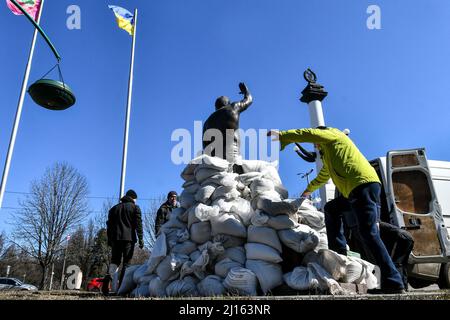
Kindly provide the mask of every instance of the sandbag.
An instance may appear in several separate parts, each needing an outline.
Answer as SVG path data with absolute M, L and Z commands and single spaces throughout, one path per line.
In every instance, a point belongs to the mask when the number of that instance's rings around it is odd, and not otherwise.
M 225 252 L 225 248 L 223 246 L 221 242 L 213 242 L 210 241 L 198 246 L 198 250 L 202 251 L 202 253 L 205 249 L 207 251 L 212 260 L 216 259 L 217 257 L 221 255 Z
M 219 172 L 205 180 L 201 183 L 201 186 L 211 185 L 214 186 L 236 186 L 237 181 L 236 180 L 238 175 L 234 173 L 224 172 Z
M 317 210 L 313 205 L 309 206 L 309 204 L 305 204 L 303 203 L 298 212 L 299 222 L 300 223 L 305 224 L 318 231 L 323 229 L 325 226 L 325 220 L 324 213 L 321 213 L 323 212 Z M 305 207 L 309 207 L 309 209 L 305 209 Z
M 300 225 L 294 229 L 287 229 L 278 231 L 278 235 L 280 239 L 286 246 L 299 253 L 305 253 L 309 251 L 314 250 L 317 246 L 319 242 L 319 236 L 317 232 L 309 227 L 305 225 Z
M 296 221 L 292 220 L 289 216 L 285 215 L 277 215 L 279 216 L 269 217 L 267 224 L 270 228 L 277 230 L 292 229 L 293 229 L 298 227 L 299 225 Z
M 357 276 L 357 267 L 353 266 L 350 266 L 351 263 L 356 262 L 362 265 L 362 271 L 361 276 L 364 276 L 364 279 L 360 282 L 360 278 L 356 279 L 353 283 L 358 283 L 365 284 L 368 289 L 375 289 L 380 288 L 381 284 L 381 272 L 379 267 L 362 259 L 354 257 L 347 257 L 348 261 L 346 268 L 346 274 L 344 278 L 345 281 L 345 277 L 349 277 L 356 274 Z
M 131 297 L 136 298 L 140 298 L 149 297 L 150 295 L 149 284 L 148 282 L 141 285 L 140 285 L 133 290 L 131 294 Z
M 260 210 L 256 210 L 254 215 L 252 216 L 251 221 L 252 225 L 261 227 L 269 225 L 268 224 L 269 216 L 262 211 Z
M 198 248 L 197 247 L 195 243 L 189 240 L 178 244 L 173 247 L 171 252 L 180 254 L 189 255 L 194 251 Z
M 214 267 L 215 273 L 218 276 L 225 278 L 230 270 L 235 267 L 243 267 L 243 265 L 239 263 L 228 258 L 226 258 L 216 263 Z
M 157 276 L 163 281 L 171 280 L 177 278 L 179 274 L 179 271 L 184 263 L 189 260 L 189 256 L 181 254 L 175 254 L 171 253 L 171 255 L 167 256 L 158 266 L 156 270 Z
M 282 261 L 282 259 L 279 252 L 273 248 L 264 244 L 258 243 L 246 243 L 245 246 L 246 254 L 246 258 L 252 260 L 260 260 L 269 262 L 274 263 L 278 263 Z
M 201 255 L 201 251 L 197 250 L 193 252 L 189 255 L 191 261 L 196 261 Z
M 346 270 L 346 266 L 348 262 L 348 258 L 345 256 L 337 253 L 331 250 L 325 250 L 319 250 L 319 257 L 318 264 L 324 268 L 332 277 L 332 278 L 336 280 L 340 280 L 345 274 Z
M 293 269 L 293 271 L 284 275 L 283 278 L 287 285 L 291 288 L 295 290 L 308 290 L 315 289 L 319 287 L 319 283 L 310 268 L 300 266 Z
M 165 223 L 161 226 L 161 231 L 165 232 L 168 229 L 183 229 L 186 227 L 184 223 L 176 217 L 174 216 L 170 219 Z
M 120 287 L 117 293 L 120 295 L 122 295 L 130 293 L 137 285 L 133 280 L 133 276 L 135 271 L 141 266 L 139 265 L 134 265 L 126 268 L 124 276 Z
M 293 199 L 289 199 L 281 201 L 274 201 L 270 199 L 263 197 L 258 197 L 257 208 L 273 216 L 281 215 L 282 214 L 287 215 L 291 215 L 297 213 L 298 207 Z
M 223 171 L 227 170 L 230 164 L 229 163 L 226 159 L 223 159 L 219 157 L 214 157 L 204 154 L 196 159 L 195 158 L 195 163 L 199 163 L 199 167 L 211 169 L 215 169 L 219 171 Z
M 270 162 L 268 162 L 260 160 L 242 160 L 241 166 L 242 166 L 244 173 L 255 172 L 262 172 L 268 168 L 270 166 L 276 168 L 278 167 L 278 161 Z
M 222 283 L 222 278 L 218 276 L 214 275 L 210 275 L 208 276 L 198 283 L 197 288 L 200 295 L 201 296 L 207 297 L 216 296 L 220 296 L 224 295 L 226 290 Z
M 240 197 L 240 192 L 234 187 L 219 186 L 219 187 L 215 189 L 214 193 L 212 195 L 210 200 L 215 201 L 219 199 L 232 200 L 237 198 Z
M 262 173 L 256 172 L 248 172 L 250 173 L 245 173 L 238 176 L 236 179 L 246 186 L 250 186 L 252 182 L 258 179 L 261 179 L 262 177 Z
M 190 229 L 190 237 L 192 241 L 198 244 L 200 244 L 204 243 L 210 239 L 211 237 L 211 225 L 209 221 L 204 221 L 206 222 L 199 222 L 192 224 L 191 228 Z
M 231 207 L 229 211 L 227 211 L 233 213 L 237 214 L 245 226 L 249 226 L 251 223 L 251 218 L 252 218 L 254 214 L 254 210 L 253 210 L 249 201 L 239 197 L 232 201 L 231 203 Z
M 319 232 L 319 243 L 317 247 L 314 249 L 318 251 L 322 249 L 329 249 L 328 244 L 328 238 L 326 232 Z
M 261 178 L 262 179 L 257 179 L 252 182 L 250 186 L 251 192 L 252 197 L 256 197 L 266 192 L 274 191 L 275 189 L 274 183 L 270 180 L 269 179 Z
M 145 277 L 147 274 L 148 265 L 146 264 L 142 264 L 137 268 L 133 274 L 133 282 L 136 284 L 140 283 L 141 278 Z
M 232 215 L 227 213 L 222 213 L 224 214 L 214 217 L 210 220 L 211 224 L 212 235 L 214 236 L 220 234 L 225 234 L 237 237 L 243 238 L 247 238 L 247 231 L 245 227 L 241 222 L 241 221 Z
M 146 274 L 152 274 L 160 262 L 164 259 L 167 254 L 167 246 L 166 235 L 165 233 L 161 233 L 157 238 L 152 250 L 151 255 L 147 264 L 147 267 Z
M 162 281 L 157 275 L 156 277 L 152 279 L 149 283 L 149 290 L 150 296 L 155 297 L 165 297 L 166 295 L 166 288 L 169 282 L 167 281 Z
M 242 247 L 233 247 L 226 249 L 224 253 L 217 257 L 218 261 L 228 258 L 243 265 L 245 265 L 246 259 L 246 253 L 244 248 Z
M 200 167 L 200 166 L 195 169 L 195 178 L 199 184 L 202 184 L 202 182 L 218 173 L 219 172 L 215 169 L 212 169 L 204 167 Z
M 218 242 L 222 243 L 223 247 L 226 249 L 233 247 L 243 246 L 245 243 L 245 239 L 229 235 L 223 234 L 219 234 L 213 237 L 214 242 Z
M 200 219 L 198 219 L 195 213 L 196 208 L 201 204 L 196 204 L 187 210 L 188 214 L 188 228 L 191 228 L 192 224 L 200 222 Z
M 166 234 L 167 244 L 169 248 L 175 247 L 174 246 L 178 243 L 180 243 L 185 241 L 189 239 L 189 232 L 185 229 L 181 229 L 176 228 L 172 229 L 167 229 L 162 232 Z
M 184 214 L 186 211 L 187 210 L 181 207 L 177 207 L 177 208 L 172 209 L 168 216 L 168 220 L 177 219 L 180 221 L 184 222 L 183 220 Z
M 192 180 L 190 181 L 186 181 L 182 186 L 182 187 L 185 191 L 189 193 L 194 194 L 197 192 L 200 187 L 196 180 Z
M 287 189 L 281 184 L 279 185 L 275 184 L 275 192 L 276 192 L 280 195 L 281 199 L 288 199 L 289 197 L 289 193 Z
M 199 295 L 198 292 L 196 285 L 196 281 L 191 277 L 187 277 L 181 280 L 176 280 L 172 282 L 167 286 L 166 291 L 167 296 L 174 297 L 194 297 Z
M 264 170 L 261 172 L 263 177 L 268 179 L 274 182 L 275 186 L 279 185 L 280 187 L 282 184 L 282 182 L 278 171 L 277 168 L 271 165 L 267 165 Z
M 269 291 L 283 283 L 283 277 L 282 270 L 280 265 L 264 261 L 258 260 L 247 260 L 246 264 L 246 268 L 254 272 L 258 279 L 261 288 L 264 294 L 268 293 Z
M 347 291 L 342 288 L 336 280 L 332 278 L 332 276 L 320 265 L 315 263 L 311 263 L 307 266 L 311 271 L 317 280 L 319 285 L 319 289 L 328 292 L 333 295 L 340 295 L 348 293 Z
M 248 228 L 247 242 L 259 243 L 267 245 L 275 249 L 281 253 L 282 251 L 282 246 L 277 234 L 276 230 L 266 227 L 260 227 L 251 225 Z
M 209 200 L 216 189 L 216 188 L 210 185 L 209 185 L 199 188 L 195 195 L 195 200 L 204 204 Z
M 219 207 L 212 206 L 208 206 L 203 204 L 198 204 L 195 209 L 194 213 L 197 219 L 201 221 L 209 221 L 213 218 L 218 216 L 220 211 Z
M 223 283 L 224 287 L 232 294 L 244 295 L 255 296 L 257 295 L 257 278 L 254 272 L 248 269 L 244 268 L 232 268 L 229 272 Z
M 180 206 L 186 209 L 190 208 L 195 202 L 195 198 L 194 194 L 186 192 L 184 189 L 180 196 Z

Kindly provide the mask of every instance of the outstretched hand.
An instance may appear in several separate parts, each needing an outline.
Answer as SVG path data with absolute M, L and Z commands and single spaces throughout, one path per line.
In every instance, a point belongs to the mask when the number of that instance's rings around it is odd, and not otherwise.
M 270 130 L 267 134 L 268 137 L 273 136 L 272 141 L 279 141 L 280 139 L 280 135 L 278 130 Z
M 246 85 L 244 85 L 246 84 L 242 82 L 240 83 L 239 84 L 240 94 L 247 95 L 249 91 Z

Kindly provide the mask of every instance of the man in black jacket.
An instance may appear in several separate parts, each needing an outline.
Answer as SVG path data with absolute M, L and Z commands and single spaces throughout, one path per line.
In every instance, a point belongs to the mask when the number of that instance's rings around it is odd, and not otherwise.
M 172 210 L 178 206 L 177 203 L 177 193 L 174 191 L 170 191 L 167 197 L 167 201 L 161 205 L 161 206 L 157 212 L 155 223 L 155 235 L 158 235 L 160 229 L 163 224 L 168 221 L 168 217 Z
M 107 222 L 107 230 L 108 244 L 112 249 L 111 263 L 109 267 L 108 273 L 104 281 L 102 288 L 103 293 L 109 294 L 109 285 L 115 273 L 117 273 L 119 266 L 122 261 L 122 270 L 120 275 L 118 288 L 119 289 L 127 267 L 133 256 L 135 243 L 139 240 L 139 248 L 144 248 L 141 209 L 136 205 L 137 193 L 132 190 L 128 190 L 125 196 L 120 200 L 121 202 L 110 209 Z

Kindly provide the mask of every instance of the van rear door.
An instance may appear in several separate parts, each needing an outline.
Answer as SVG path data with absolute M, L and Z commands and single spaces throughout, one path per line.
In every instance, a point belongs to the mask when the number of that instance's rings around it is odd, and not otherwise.
M 442 211 L 438 201 L 425 153 L 425 148 L 396 151 L 391 151 L 387 153 L 386 161 L 387 179 L 388 187 L 386 191 L 388 205 L 391 209 L 391 217 L 396 219 L 397 225 L 404 228 L 410 232 L 414 239 L 414 248 L 411 257 L 412 263 L 443 262 L 448 262 L 448 257 L 450 257 L 450 245 L 447 232 L 442 214 Z

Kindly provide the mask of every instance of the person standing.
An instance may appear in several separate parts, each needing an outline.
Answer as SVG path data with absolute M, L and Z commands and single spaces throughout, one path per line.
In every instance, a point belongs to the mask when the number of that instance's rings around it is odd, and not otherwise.
M 270 130 L 267 135 L 272 136 L 274 141 L 280 141 L 281 150 L 291 143 L 298 142 L 305 142 L 314 143 L 318 150 L 323 163 L 323 167 L 316 178 L 310 182 L 301 197 L 306 197 L 326 183 L 330 178 L 344 198 L 348 199 L 358 222 L 358 229 L 365 244 L 369 249 L 381 271 L 381 293 L 404 293 L 404 286 L 402 278 L 395 266 L 385 246 L 380 237 L 380 232 L 377 223 L 380 217 L 380 201 L 381 183 L 374 169 L 348 136 L 338 129 L 322 126 L 317 128 L 296 129 L 285 131 Z M 335 219 L 336 224 L 326 223 L 327 231 L 334 235 L 344 250 L 346 244 L 342 226 L 342 219 Z
M 112 280 L 114 275 L 118 272 L 119 266 L 122 262 L 122 268 L 119 279 L 119 284 L 117 288 L 120 288 L 126 269 L 133 256 L 136 242 L 139 241 L 139 246 L 142 250 L 144 246 L 143 238 L 142 217 L 141 211 L 138 205 L 136 205 L 137 195 L 134 190 L 128 190 L 125 196 L 120 199 L 120 203 L 111 208 L 109 211 L 107 223 L 107 230 L 108 244 L 111 248 L 112 254 L 111 261 L 108 272 L 103 282 L 102 291 L 105 295 L 109 293 L 109 285 Z
M 156 218 L 155 221 L 155 235 L 158 235 L 160 229 L 163 224 L 167 222 L 169 218 L 169 214 L 171 213 L 173 209 L 178 207 L 177 197 L 178 197 L 177 193 L 174 191 L 170 191 L 167 196 L 167 200 L 160 207 L 157 212 Z

